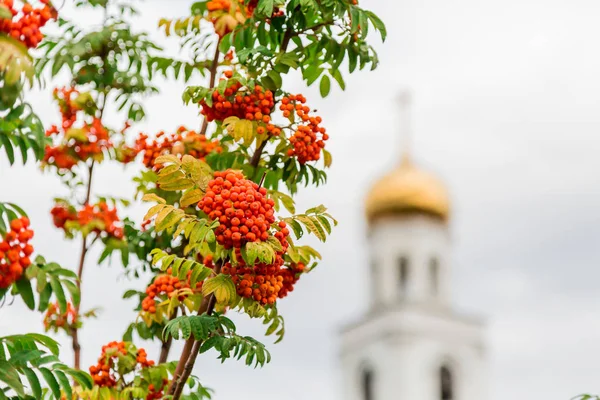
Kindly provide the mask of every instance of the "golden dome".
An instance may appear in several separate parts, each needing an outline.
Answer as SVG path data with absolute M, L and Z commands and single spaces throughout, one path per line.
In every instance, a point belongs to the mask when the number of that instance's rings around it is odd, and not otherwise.
M 374 184 L 366 199 L 366 214 L 369 222 L 383 215 L 410 213 L 422 213 L 446 220 L 449 215 L 450 205 L 449 196 L 443 183 L 434 176 L 414 166 L 408 157 L 404 157 L 403 162 L 395 169 Z

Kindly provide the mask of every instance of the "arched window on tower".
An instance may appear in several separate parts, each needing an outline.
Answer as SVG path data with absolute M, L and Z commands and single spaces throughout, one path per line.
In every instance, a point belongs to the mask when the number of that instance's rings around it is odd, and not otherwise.
M 375 400 L 374 393 L 374 371 L 370 368 L 366 367 L 362 369 L 361 374 L 362 400 Z
M 437 296 L 439 292 L 439 262 L 436 257 L 432 257 L 429 262 L 429 268 L 430 282 L 431 292 L 433 296 Z
M 409 259 L 405 256 L 401 256 L 398 260 L 398 277 L 399 281 L 398 282 L 401 295 L 405 295 L 407 290 L 408 285 L 409 273 Z
M 451 370 L 448 366 L 445 365 L 440 368 L 439 374 L 440 372 L 439 380 L 440 378 L 440 400 L 454 400 L 454 395 L 453 378 Z

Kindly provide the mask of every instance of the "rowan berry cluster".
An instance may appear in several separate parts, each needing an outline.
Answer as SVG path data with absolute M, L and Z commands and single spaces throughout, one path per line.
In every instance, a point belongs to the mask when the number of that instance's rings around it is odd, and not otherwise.
M 307 102 L 305 97 L 300 94 L 298 95 L 290 95 L 281 99 L 281 104 L 278 108 L 283 112 L 283 116 L 287 118 L 291 118 L 294 111 L 299 119 L 297 130 L 290 138 L 290 143 L 292 147 L 288 150 L 288 156 L 297 158 L 300 164 L 305 164 L 310 161 L 317 161 L 321 156 L 321 151 L 325 146 L 325 141 L 330 138 L 323 127 L 319 125 L 322 120 L 319 116 L 314 117 L 310 116 L 310 108 L 303 104 Z
M 270 304 L 274 304 L 278 298 L 284 298 L 293 288 L 304 268 L 303 264 L 292 264 L 286 267 L 283 257 L 289 245 L 286 239 L 289 234 L 285 222 L 281 221 L 278 225 L 279 230 L 274 235 L 279 241 L 282 246 L 282 250 L 277 253 L 275 260 L 272 264 L 258 263 L 253 266 L 249 266 L 244 262 L 240 251 L 236 248 L 236 259 L 238 262 L 235 266 L 228 262 L 223 267 L 221 272 L 231 276 L 239 296 L 247 298 L 251 298 L 263 305 Z
M 297 158 L 299 163 L 304 164 L 310 161 L 316 161 L 320 159 L 321 151 L 325 146 L 325 141 L 329 138 L 326 133 L 326 129 L 320 126 L 322 120 L 320 116 L 310 116 L 310 108 L 305 105 L 306 99 L 303 95 L 290 95 L 282 98 L 280 109 L 283 113 L 283 117 L 291 118 L 294 111 L 299 120 L 296 132 L 289 138 L 291 147 L 288 151 L 288 156 Z
M 77 213 L 74 208 L 64 203 L 58 203 L 52 208 L 51 213 L 53 220 L 54 225 L 58 228 L 67 230 L 66 225 L 68 221 L 77 221 Z
M 27 48 L 35 48 L 43 38 L 43 34 L 40 32 L 40 28 L 44 26 L 48 21 L 56 16 L 53 8 L 48 5 L 49 0 L 39 0 L 43 7 L 35 8 L 29 2 L 25 2 L 22 7 L 20 13 L 15 7 L 14 0 L 0 0 L 0 8 L 7 8 L 12 14 L 12 19 L 6 19 L 0 18 L 0 32 L 3 32 L 22 42 Z
M 281 132 L 280 128 L 271 123 L 271 114 L 275 104 L 273 92 L 258 85 L 251 90 L 235 80 L 230 80 L 225 90 L 222 94 L 216 89 L 212 94 L 212 106 L 209 106 L 204 100 L 200 103 L 202 107 L 201 112 L 209 122 L 214 120 L 221 121 L 233 116 L 243 119 L 258 122 L 257 134 L 268 133 L 276 137 Z M 225 73 L 226 78 L 232 78 L 231 70 Z
M 281 298 L 285 297 L 289 292 L 293 291 L 295 283 L 299 280 L 301 274 L 305 271 L 306 267 L 303 263 L 292 263 L 286 267 L 280 270 L 279 275 L 283 277 L 283 286 L 280 291 L 278 295 Z
M 261 188 L 255 183 L 245 178 L 240 171 L 228 170 L 215 172 L 214 179 L 209 182 L 207 190 L 204 196 L 197 205 L 212 220 L 218 220 L 220 224 L 215 231 L 217 241 L 226 248 L 241 248 L 246 242 L 264 241 L 268 239 L 270 225 L 275 221 L 273 205 L 274 207 L 274 200 L 266 198 L 267 192 L 265 188 Z
M 46 136 L 54 138 L 54 145 L 47 146 L 45 152 L 44 163 L 55 166 L 60 169 L 71 169 L 80 161 L 85 161 L 92 158 L 98 161 L 102 160 L 104 151 L 113 147 L 108 131 L 103 125 L 99 118 L 91 116 L 91 122 L 82 120 L 79 127 L 74 126 L 79 117 L 83 117 L 82 108 L 76 101 L 80 94 L 77 90 L 70 88 L 54 89 L 54 97 L 58 101 L 62 118 L 62 123 L 60 129 L 56 124 L 46 131 Z
M 252 0 L 246 5 L 244 0 L 209 0 L 206 5 L 209 12 L 208 18 L 214 26 L 216 33 L 221 37 L 233 31 L 239 24 L 244 23 L 246 19 L 252 17 L 253 14 L 259 0 Z
M 77 224 L 80 230 L 85 230 L 88 232 L 93 232 L 99 235 L 104 232 L 109 236 L 119 239 L 123 239 L 123 226 L 118 216 L 116 208 L 110 208 L 106 202 L 101 201 L 96 204 L 86 204 L 81 210 L 77 211 L 71 206 L 64 203 L 58 203 L 52 208 L 51 212 L 55 226 L 68 232 L 69 232 L 75 227 L 67 222 L 72 221 Z
M 58 303 L 50 303 L 46 312 L 44 319 L 44 326 L 46 331 L 47 331 L 53 328 L 56 330 L 62 328 L 69 330 L 77 326 L 78 322 L 78 317 L 77 312 L 70 302 L 67 305 L 67 311 L 64 313 L 60 313 L 60 311 Z
M 90 373 L 96 385 L 102 387 L 116 387 L 118 380 L 117 375 L 123 376 L 128 373 L 135 371 L 137 367 L 144 368 L 150 367 L 154 365 L 154 361 L 148 360 L 146 351 L 142 348 L 138 349 L 131 343 L 113 341 L 102 347 L 102 352 L 97 364 L 89 368 Z M 124 358 L 130 358 L 129 362 L 119 362 Z
M 171 275 L 171 268 L 167 269 L 167 274 L 158 275 L 154 281 L 146 288 L 146 296 L 142 301 L 142 310 L 152 314 L 156 313 L 156 298 L 165 296 L 169 298 L 173 297 L 180 289 L 192 289 L 189 281 L 192 271 L 189 271 L 187 275 L 187 281 L 182 281 L 178 278 Z M 200 292 L 202 288 L 202 282 L 198 282 L 193 290 L 194 294 Z M 187 295 L 179 293 L 178 300 L 183 301 Z
M 198 159 L 203 160 L 209 154 L 213 152 L 219 153 L 223 150 L 217 140 L 210 141 L 206 136 L 181 126 L 174 134 L 167 134 L 163 131 L 159 132 L 154 140 L 149 140 L 148 135 L 142 133 L 137 137 L 134 149 L 138 153 L 143 153 L 143 161 L 145 166 L 156 170 L 161 167 L 155 163 L 156 158 L 162 155 L 169 154 L 182 155 L 186 154 Z
M 163 391 L 164 389 L 167 385 L 169 381 L 167 379 L 163 379 L 162 383 L 159 387 L 155 387 L 155 385 L 151 384 L 149 384 L 148 388 L 149 392 L 147 396 L 146 395 L 146 400 L 158 400 L 163 398 Z
M 29 256 L 33 253 L 34 249 L 28 242 L 34 235 L 33 230 L 29 229 L 29 220 L 26 216 L 10 221 L 10 229 L 4 236 L 2 241 L 0 241 L 0 290 L 8 287 L 22 276 L 23 272 L 31 263 Z

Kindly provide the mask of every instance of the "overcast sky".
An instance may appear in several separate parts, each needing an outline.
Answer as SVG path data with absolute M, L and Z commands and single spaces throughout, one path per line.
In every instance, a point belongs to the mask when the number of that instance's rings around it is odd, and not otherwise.
M 381 68 L 347 77 L 347 92 L 335 88 L 329 98 L 321 101 L 315 88 L 305 90 L 297 79 L 285 87 L 292 91 L 302 90 L 320 112 L 331 138 L 328 145 L 335 158 L 328 186 L 303 191 L 298 198 L 299 210 L 324 202 L 341 223 L 327 245 L 317 245 L 325 260 L 313 274 L 302 279 L 293 294 L 280 303 L 288 331 L 283 343 L 270 346 L 274 361 L 262 370 L 251 370 L 231 360 L 221 367 L 205 354 L 194 371 L 216 392 L 215 399 L 259 398 L 268 392 L 290 400 L 340 399 L 337 335 L 341 327 L 365 311 L 368 285 L 363 202 L 371 182 L 397 162 L 401 150 L 397 107 L 394 100 L 400 90 L 408 88 L 413 92 L 414 153 L 418 162 L 442 177 L 449 186 L 453 201 L 452 228 L 454 243 L 454 300 L 458 309 L 487 317 L 491 370 L 491 400 L 568 399 L 582 392 L 600 391 L 597 359 L 600 354 L 600 295 L 596 289 L 600 272 L 600 80 L 600 3 L 593 0 L 507 0 L 500 2 L 476 0 L 362 0 L 362 4 L 382 16 L 389 28 L 389 40 L 380 49 Z M 62 241 L 49 216 L 53 197 L 67 194 L 57 178 L 40 172 L 32 165 L 11 167 L 0 161 L 0 200 L 18 203 L 29 212 L 36 232 L 34 246 L 43 255 L 73 269 L 79 254 L 78 243 Z M 102 306 L 101 317 L 86 324 L 82 336 L 84 366 L 95 362 L 102 344 L 119 338 L 131 318 L 133 303 L 120 300 L 121 292 L 130 287 L 142 288 L 146 282 L 125 280 L 120 265 L 96 267 L 91 257 L 84 273 L 83 309 Z M 134 128 L 150 133 L 183 125 L 198 126 L 197 108 L 180 105 L 182 85 L 168 84 L 161 96 L 147 99 L 148 120 Z M 130 181 L 136 170 L 103 165 L 93 193 L 127 197 L 133 193 Z M 0 309 L 0 334 L 40 330 L 41 317 L 17 303 Z M 145 2 L 140 28 L 153 29 L 159 17 L 184 15 L 190 1 Z M 45 123 L 57 122 L 58 114 L 46 92 L 31 99 Z M 240 322 L 240 332 L 259 335 L 262 329 L 258 322 Z M 146 209 L 138 204 L 126 212 L 140 219 Z M 64 360 L 71 361 L 70 343 L 62 337 Z M 156 358 L 157 344 L 145 344 L 150 354 Z

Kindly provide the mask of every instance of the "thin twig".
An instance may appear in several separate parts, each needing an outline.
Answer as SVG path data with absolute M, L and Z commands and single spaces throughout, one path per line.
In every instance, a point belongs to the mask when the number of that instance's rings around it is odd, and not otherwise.
M 168 360 L 168 356 L 171 348 L 173 339 L 171 335 L 166 339 L 168 340 L 162 340 L 160 356 L 159 357 L 158 364 L 162 364 L 164 363 Z M 169 320 L 171 320 L 176 317 L 178 312 L 178 308 L 176 308 L 170 316 Z
M 220 42 L 220 38 L 216 44 L 215 52 L 210 69 L 210 75 L 209 88 L 213 88 L 215 84 L 217 71 L 220 55 L 220 48 L 219 50 Z M 208 126 L 208 122 L 206 116 L 203 120 L 202 126 L 200 134 L 205 136 Z
M 265 171 L 262 176 L 260 181 L 259 184 L 258 188 L 260 189 L 263 185 L 266 177 L 267 172 Z
M 77 274 L 77 288 L 81 296 L 81 288 L 83 271 L 85 263 L 86 256 L 91 244 L 88 247 L 87 240 L 87 235 L 84 235 L 82 239 L 81 253 L 79 263 Z M 78 332 L 78 328 L 73 327 L 71 331 L 72 341 L 72 346 L 74 354 L 74 369 L 80 369 L 81 351 L 81 346 L 79 342 Z M 93 174 L 95 162 L 93 160 L 88 168 L 88 177 L 85 200 L 83 204 L 84 206 L 88 204 L 90 200 L 92 183 L 93 181 Z M 75 315 L 79 315 L 80 307 L 80 303 L 75 306 Z M 94 240 L 92 244 L 96 241 Z
M 173 395 L 173 400 L 179 400 L 186 382 L 190 375 L 192 370 L 202 342 L 195 340 L 192 334 L 187 340 L 185 344 L 182 356 L 180 359 L 173 377 L 173 381 L 169 389 L 169 394 Z M 214 294 L 211 294 L 204 298 L 197 315 L 202 315 L 204 314 L 211 315 L 214 310 L 214 308 L 216 301 Z M 215 274 L 220 274 L 221 266 L 220 264 L 215 267 Z M 186 356 L 184 360 L 184 353 Z

